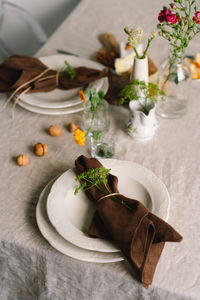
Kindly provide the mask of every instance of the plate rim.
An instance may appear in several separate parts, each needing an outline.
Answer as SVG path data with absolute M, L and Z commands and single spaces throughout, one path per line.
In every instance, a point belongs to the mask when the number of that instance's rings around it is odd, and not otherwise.
M 84 107 L 82 102 L 79 104 L 73 105 L 69 107 L 59 108 L 44 108 L 31 105 L 27 103 L 25 103 L 19 99 L 19 100 L 17 103 L 18 105 L 27 110 L 31 112 L 40 114 L 49 115 L 62 115 L 74 113 L 78 112 L 83 111 Z M 109 87 L 109 85 L 107 77 L 103 78 L 102 86 L 100 88 L 104 91 L 105 95 Z
M 76 246 L 67 241 L 60 236 L 54 228 L 48 219 L 47 212 L 45 212 L 46 207 L 47 195 L 45 195 L 46 192 L 49 193 L 53 182 L 60 176 L 57 176 L 49 182 L 44 188 L 40 194 L 38 202 L 36 208 L 36 221 L 39 229 L 41 233 L 51 246 L 63 254 L 76 259 L 87 262 L 100 263 L 109 263 L 123 261 L 124 257 L 121 252 L 113 253 L 105 253 L 87 250 Z M 45 219 L 44 213 L 47 217 Z M 55 239 L 56 236 L 56 241 Z

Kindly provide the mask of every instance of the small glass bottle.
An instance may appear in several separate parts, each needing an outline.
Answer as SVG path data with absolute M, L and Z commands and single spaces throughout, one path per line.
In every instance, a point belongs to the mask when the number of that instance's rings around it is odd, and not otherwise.
M 109 130 L 109 126 L 108 111 L 109 105 L 107 101 L 105 100 L 103 100 L 101 104 L 97 107 L 97 111 L 93 112 L 91 109 L 90 103 L 88 103 L 84 104 L 84 109 L 82 118 L 81 122 L 81 126 L 86 135 L 91 137 L 92 136 L 95 134 L 98 134 L 98 132 L 102 132 L 107 131 Z
M 192 78 L 189 64 L 184 60 L 184 56 L 182 52 L 181 53 L 177 53 L 175 58 L 171 53 L 169 56 L 168 60 L 164 62 L 161 66 L 159 70 L 158 79 L 158 84 L 160 89 L 164 91 L 166 95 L 165 97 L 165 101 L 160 101 L 157 105 L 157 111 L 158 115 L 162 117 L 171 119 L 178 118 L 185 114 L 187 110 L 187 107 L 189 98 L 191 78 Z

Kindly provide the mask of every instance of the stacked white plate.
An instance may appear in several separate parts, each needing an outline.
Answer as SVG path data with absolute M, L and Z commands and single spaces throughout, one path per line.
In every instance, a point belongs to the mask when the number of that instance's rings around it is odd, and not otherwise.
M 70 169 L 48 184 L 43 191 L 40 196 L 36 211 L 36 217 L 39 228 L 42 234 L 49 242 L 52 246 L 62 253 L 71 257 L 85 261 L 92 262 L 104 263 L 120 261 L 124 259 L 122 254 L 115 244 L 102 239 L 91 238 L 87 236 L 87 231 L 96 209 L 95 205 L 87 198 L 84 192 L 80 191 L 78 195 L 74 196 L 74 191 L 78 184 L 75 180 L 76 177 L 74 169 Z M 109 159 L 100 161 L 107 168 L 111 168 L 111 173 L 117 176 L 119 180 L 119 191 L 124 195 L 128 197 L 140 200 L 147 208 L 162 219 L 167 220 L 169 214 L 170 204 L 170 200 L 168 192 L 165 186 L 159 178 L 155 176 L 152 172 L 142 166 L 132 162 Z
M 26 94 L 20 97 L 18 104 L 22 107 L 30 111 L 41 114 L 53 115 L 57 115 L 73 113 L 83 110 L 83 104 L 77 92 L 81 89 L 85 89 L 82 87 L 74 89 L 66 90 L 56 89 L 50 92 L 38 93 Z M 76 67 L 83 66 L 100 70 L 104 69 L 105 67 L 98 63 L 84 58 L 67 55 L 58 54 L 38 58 L 48 67 L 55 70 L 60 71 L 64 69 L 65 65 L 64 61 L 67 60 L 70 65 L 74 68 Z M 106 94 L 108 87 L 108 78 L 103 78 L 90 83 L 88 87 L 97 91 L 102 90 Z

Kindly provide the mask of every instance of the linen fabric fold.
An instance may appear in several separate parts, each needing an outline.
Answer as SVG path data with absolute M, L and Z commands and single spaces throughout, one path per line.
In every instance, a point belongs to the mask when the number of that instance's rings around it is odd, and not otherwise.
M 134 270 L 138 280 L 142 282 L 143 286 L 147 288 L 152 282 L 156 267 L 165 244 L 165 242 L 179 242 L 182 240 L 182 236 L 166 222 L 150 212 L 148 210 L 142 203 L 137 200 L 128 198 L 120 194 L 104 198 L 100 201 L 97 200 L 104 196 L 104 194 L 94 186 L 86 191 L 88 198 L 97 204 L 97 209 L 87 234 L 92 237 L 107 238 L 111 239 L 121 250 Z M 75 164 L 76 170 L 78 174 L 85 172 L 93 168 L 98 168 L 103 166 L 96 158 L 88 158 L 84 156 L 81 156 L 76 159 Z M 110 173 L 107 178 L 109 189 L 114 193 L 119 193 L 117 186 L 118 184 L 118 178 Z M 120 203 L 122 201 L 132 209 L 129 209 Z
M 19 88 L 19 93 L 25 91 L 29 86 L 30 88 L 26 93 L 47 92 L 51 91 L 56 88 L 68 90 L 78 87 L 82 87 L 87 85 L 91 82 L 102 78 L 107 76 L 107 71 L 94 69 L 81 66 L 74 69 L 76 73 L 76 77 L 71 80 L 68 74 L 61 76 L 57 76 L 59 75 L 58 71 L 50 69 L 37 58 L 30 57 L 22 55 L 13 55 L 0 64 L 0 92 L 12 92 Z M 25 85 L 24 84 L 39 76 L 39 78 L 29 84 Z M 63 67 L 65 66 L 63 57 Z M 44 73 L 41 77 L 40 75 L 44 72 Z M 20 88 L 23 84 L 24 85 L 22 88 Z

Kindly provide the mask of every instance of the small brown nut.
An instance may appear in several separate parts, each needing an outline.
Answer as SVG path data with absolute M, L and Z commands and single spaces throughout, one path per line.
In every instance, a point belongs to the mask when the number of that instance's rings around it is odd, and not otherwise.
M 19 156 L 18 154 L 17 160 L 17 164 L 20 166 L 24 166 L 28 165 L 29 161 L 29 160 L 28 156 L 24 154 L 20 154 Z
M 38 156 L 43 156 L 47 154 L 48 152 L 48 148 L 46 144 L 42 143 L 37 143 L 34 147 L 34 153 Z
M 73 132 L 80 127 L 78 126 L 80 125 L 73 123 L 69 123 L 68 128 L 69 132 Z
M 49 127 L 49 134 L 52 136 L 57 137 L 61 135 L 62 133 L 62 129 L 57 125 L 53 125 Z

